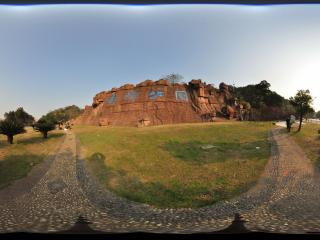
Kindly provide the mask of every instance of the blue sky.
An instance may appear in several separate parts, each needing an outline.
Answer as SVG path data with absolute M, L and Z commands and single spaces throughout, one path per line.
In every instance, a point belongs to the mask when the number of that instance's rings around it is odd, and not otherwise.
M 257 83 L 264 79 L 271 83 L 271 88 L 286 97 L 293 96 L 298 89 L 309 89 L 315 98 L 314 107 L 320 111 L 320 5 L 281 5 L 259 6 L 223 5 L 159 5 L 143 6 L 109 5 L 74 5 L 10 6 L 0 5 L 0 117 L 7 111 L 22 106 L 30 113 L 38 117 L 56 108 L 74 104 L 83 107 L 91 104 L 93 96 L 98 92 L 127 83 L 137 83 L 147 79 L 159 79 L 162 75 L 174 72 L 183 75 L 186 81 L 200 78 L 217 86 L 221 81 L 238 86 Z

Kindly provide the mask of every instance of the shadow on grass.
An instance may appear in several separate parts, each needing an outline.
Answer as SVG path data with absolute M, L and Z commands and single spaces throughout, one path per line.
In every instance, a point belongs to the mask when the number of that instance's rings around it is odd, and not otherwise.
M 121 186 L 116 189 L 111 189 L 116 193 L 121 196 L 133 201 L 153 205 L 157 207 L 164 208 L 198 208 L 214 204 L 220 201 L 229 199 L 248 190 L 253 184 L 249 183 L 242 186 L 238 186 L 230 190 L 227 190 L 228 181 L 219 184 L 219 179 L 215 180 L 217 188 L 209 188 L 208 186 L 195 183 L 191 184 L 187 184 L 173 180 L 168 184 L 165 185 L 160 182 L 142 182 L 137 179 L 129 178 L 125 178 L 122 183 Z
M 223 162 L 227 160 L 232 160 L 236 158 L 244 159 L 246 160 L 255 159 L 263 157 L 268 157 L 270 150 L 270 144 L 266 141 L 260 141 L 239 143 L 235 142 L 217 142 L 209 143 L 197 141 L 182 142 L 174 141 L 167 141 L 162 147 L 162 149 L 166 150 L 173 156 L 181 160 L 188 162 L 192 164 L 204 164 L 218 162 Z M 205 146 L 209 146 L 208 150 Z
M 10 155 L 0 160 L 0 189 L 3 188 L 11 183 L 12 181 L 25 177 L 32 168 L 34 166 L 39 163 L 43 160 L 45 156 L 41 155 L 26 154 L 24 155 Z
M 107 166 L 104 161 L 105 161 L 105 157 L 103 154 L 99 153 L 94 153 L 94 154 L 90 156 L 87 160 L 88 160 L 88 164 L 93 173 L 98 177 L 101 182 L 105 182 L 107 180 L 110 173 L 110 168 L 108 167 Z
M 196 208 L 214 204 L 215 203 L 222 200 L 229 199 L 249 189 L 252 184 L 250 183 L 241 186 L 237 186 L 232 189 L 226 190 L 229 183 L 225 177 L 220 177 L 214 180 L 213 180 L 215 188 L 210 189 L 204 184 L 195 182 L 187 185 L 184 183 L 174 179 L 168 182 L 164 183 L 158 181 L 152 182 L 142 182 L 140 178 L 124 171 L 120 169 L 116 169 L 108 166 L 105 156 L 100 153 L 95 153 L 87 159 L 90 170 L 98 179 L 102 185 L 116 194 L 131 201 L 149 204 L 161 208 L 181 208 L 188 207 Z
M 301 131 L 300 131 L 296 130 L 292 130 L 289 132 L 285 131 L 288 133 L 293 136 L 299 134 L 300 134 L 302 133 L 300 132 L 304 130 L 301 129 Z
M 38 136 L 36 136 L 24 139 L 20 139 L 16 141 L 18 142 L 16 143 L 25 145 L 32 144 L 41 143 L 50 139 L 54 139 L 62 137 L 65 134 L 61 133 L 56 133 L 50 134 L 50 131 L 48 134 L 48 138 L 46 139 L 45 140 L 40 132 Z

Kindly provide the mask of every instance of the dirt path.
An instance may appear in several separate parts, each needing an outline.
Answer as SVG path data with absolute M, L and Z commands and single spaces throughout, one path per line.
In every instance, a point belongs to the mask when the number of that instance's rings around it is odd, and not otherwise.
M 158 209 L 147 205 L 131 202 L 116 196 L 104 188 L 88 173 L 84 163 L 79 154 L 80 147 L 72 133 L 68 132 L 64 142 L 59 149 L 49 169 L 37 184 L 28 192 L 1 203 L 0 214 L 0 232 L 23 231 L 39 231 L 44 232 L 66 230 L 74 224 L 78 216 L 81 215 L 89 219 L 92 223 L 91 227 L 97 230 L 117 232 L 138 231 L 167 232 L 185 232 L 214 231 L 223 229 L 230 225 L 235 213 L 239 212 L 247 221 L 246 226 L 251 230 L 264 230 L 280 232 L 296 232 L 319 231 L 320 227 L 320 188 L 319 175 L 301 149 L 286 134 L 280 134 L 280 129 L 275 129 L 269 134 L 272 141 L 272 156 L 258 184 L 248 192 L 234 199 L 198 209 Z
M 261 203 L 261 205 L 245 214 L 250 221 L 247 225 L 250 228 L 257 228 L 266 229 L 274 231 L 291 232 L 320 231 L 320 186 L 319 171 L 316 169 L 300 147 L 286 134 L 280 134 L 280 130 L 274 130 L 274 139 L 277 145 L 279 153 L 279 164 L 273 168 L 277 173 L 275 177 L 276 185 L 269 200 Z M 266 221 L 260 220 L 262 217 Z
M 21 195 L 13 194 L 10 200 L 6 200 L 6 203 L 1 202 L 0 215 L 0 232 L 25 231 L 45 232 L 50 231 L 64 230 L 69 228 L 73 225 L 82 209 L 86 208 L 90 209 L 90 204 L 82 192 L 76 178 L 75 157 L 76 146 L 73 133 L 67 133 L 63 143 L 59 149 L 57 149 L 56 155 L 51 164 L 49 169 L 39 181 L 27 192 Z

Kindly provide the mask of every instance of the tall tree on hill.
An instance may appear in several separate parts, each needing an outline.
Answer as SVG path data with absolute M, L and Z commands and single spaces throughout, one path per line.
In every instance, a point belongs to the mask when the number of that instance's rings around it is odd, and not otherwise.
M 172 85 L 176 83 L 177 83 L 181 82 L 184 77 L 181 75 L 177 73 L 172 73 L 164 76 L 162 76 L 162 79 L 168 79 Z
M 299 115 L 299 125 L 298 132 L 301 131 L 302 124 L 303 118 L 305 115 L 311 112 L 314 112 L 314 110 L 311 106 L 313 100 L 309 90 L 298 90 L 297 94 L 293 97 L 290 97 L 290 103 L 296 108 L 297 112 Z
M 20 120 L 15 117 L 15 113 L 14 111 L 10 111 L 5 117 L 5 119 L 0 121 L 0 134 L 6 135 L 8 143 L 13 144 L 13 137 L 18 134 L 25 133 L 24 125 Z
M 235 94 L 238 99 L 246 102 L 250 103 L 252 109 L 250 117 L 251 117 L 251 120 L 279 120 L 284 118 L 291 114 L 295 114 L 295 110 L 288 100 L 281 96 L 275 92 L 270 90 L 270 84 L 265 79 L 259 83 L 254 85 L 249 85 L 242 87 L 235 87 Z

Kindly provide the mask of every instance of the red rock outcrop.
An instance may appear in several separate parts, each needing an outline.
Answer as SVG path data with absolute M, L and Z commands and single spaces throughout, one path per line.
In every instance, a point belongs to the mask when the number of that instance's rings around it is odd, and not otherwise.
M 180 123 L 189 123 L 196 122 L 213 121 L 216 116 L 229 118 L 231 119 L 237 117 L 237 106 L 231 87 L 223 83 L 220 84 L 219 89 L 214 88 L 211 84 L 207 84 L 200 80 L 193 80 L 186 84 L 170 84 L 169 80 L 163 79 L 156 81 L 146 80 L 136 85 L 126 84 L 118 88 L 113 88 L 109 91 L 104 91 L 97 94 L 93 99 L 92 106 L 86 106 L 83 114 L 73 121 L 77 124 L 99 125 L 140 126 Z

